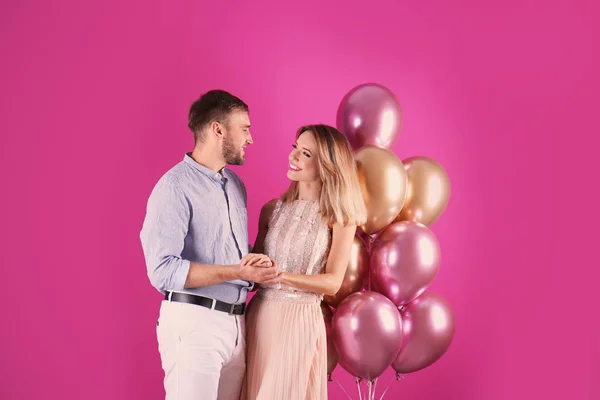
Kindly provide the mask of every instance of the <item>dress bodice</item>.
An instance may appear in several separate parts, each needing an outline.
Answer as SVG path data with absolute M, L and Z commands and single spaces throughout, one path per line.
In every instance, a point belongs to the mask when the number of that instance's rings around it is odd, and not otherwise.
M 318 201 L 297 200 L 284 204 L 280 199 L 275 206 L 269 222 L 268 229 L 264 244 L 265 254 L 277 262 L 280 271 L 295 274 L 302 274 L 311 275 L 323 273 L 330 247 L 331 232 L 326 222 L 322 219 Z M 323 299 L 321 294 L 311 293 L 280 284 L 261 285 L 261 294 L 273 296 L 287 295 L 291 298 L 298 297 L 305 297 Z M 281 293 L 272 292 L 277 291 Z

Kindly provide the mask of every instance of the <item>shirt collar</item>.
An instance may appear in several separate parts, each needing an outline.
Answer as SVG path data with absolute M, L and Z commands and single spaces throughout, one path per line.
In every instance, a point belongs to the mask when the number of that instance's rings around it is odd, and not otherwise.
M 227 169 L 223 168 L 220 173 L 210 169 L 202 165 L 197 162 L 191 157 L 191 153 L 186 153 L 183 161 L 189 165 L 202 173 L 213 180 L 220 183 L 227 180 L 226 174 L 226 170 Z

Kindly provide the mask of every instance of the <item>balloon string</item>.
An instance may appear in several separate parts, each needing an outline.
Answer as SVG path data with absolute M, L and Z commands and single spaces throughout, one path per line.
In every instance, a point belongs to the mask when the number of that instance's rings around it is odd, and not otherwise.
M 369 381 L 368 382 L 369 391 L 368 400 L 375 400 L 376 387 L 377 381 L 377 377 L 376 379 Z
M 332 382 L 336 383 L 342 390 L 346 395 L 349 398 L 347 399 L 353 400 L 351 396 L 349 395 L 345 389 L 338 380 L 335 380 L 331 379 L 331 376 L 329 376 L 329 381 Z
M 391 385 L 394 381 L 399 381 L 405 378 L 405 376 L 398 373 L 397 372 L 395 377 L 391 379 L 386 388 L 382 394 L 380 398 L 380 400 L 382 400 L 389 389 Z
M 361 378 L 357 377 L 356 378 L 356 382 L 359 396 L 359 400 L 362 400 L 362 393 L 360 384 L 362 380 Z

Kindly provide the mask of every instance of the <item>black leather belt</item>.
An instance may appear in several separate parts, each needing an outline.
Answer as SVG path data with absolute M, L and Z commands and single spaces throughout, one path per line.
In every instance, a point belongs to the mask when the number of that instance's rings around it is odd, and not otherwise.
M 185 303 L 197 305 L 208 308 L 227 313 L 231 315 L 241 315 L 245 313 L 246 303 L 238 304 L 232 304 L 213 299 L 191 294 L 172 292 L 166 292 L 165 300 Z

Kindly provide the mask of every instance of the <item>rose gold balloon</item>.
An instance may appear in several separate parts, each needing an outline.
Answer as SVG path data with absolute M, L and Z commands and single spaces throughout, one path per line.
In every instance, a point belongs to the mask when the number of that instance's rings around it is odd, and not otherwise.
M 322 301 L 321 307 L 324 317 L 327 335 L 327 373 L 330 375 L 337 365 L 339 357 L 334 345 L 332 335 L 332 325 L 333 313 L 330 307 Z
M 411 373 L 429 366 L 440 358 L 446 351 L 452 342 L 455 330 L 455 323 L 453 314 L 449 305 L 441 296 L 430 291 L 426 291 L 419 297 L 405 306 L 401 313 L 403 321 L 403 343 L 399 354 L 392 366 L 397 373 Z
M 338 292 L 333 296 L 328 295 L 324 296 L 324 301 L 332 307 L 336 307 L 349 295 L 362 289 L 364 280 L 367 274 L 369 257 L 365 244 L 361 238 L 357 236 L 355 236 L 351 251 L 350 261 L 348 266 L 341 286 Z
M 394 221 L 404 205 L 406 194 L 407 178 L 405 169 L 402 163 L 395 154 L 388 150 L 371 146 L 367 146 L 360 149 L 355 156 L 357 163 L 359 178 L 363 195 L 367 209 L 367 222 L 360 227 L 365 233 L 370 234 L 376 233 Z
M 428 226 L 434 223 L 444 211 L 448 202 L 450 194 L 450 184 L 448 175 L 442 166 L 432 159 L 425 157 L 418 156 L 403 160 L 407 175 L 407 192 L 405 204 L 395 221 L 412 220 Z
M 402 343 L 402 322 L 400 313 L 391 301 L 381 294 L 368 291 L 352 293 L 338 307 L 332 320 L 334 344 L 339 355 L 339 363 L 347 371 L 354 376 L 372 380 L 380 376 L 391 364 L 396 358 Z
M 441 250 L 437 239 L 434 233 L 424 225 L 411 221 L 395 222 L 383 231 L 373 245 L 370 260 L 370 269 L 371 289 L 380 293 L 387 297 L 397 306 L 407 304 L 421 294 L 431 283 L 437 274 L 441 260 Z
M 399 135 L 402 122 L 402 113 L 397 97 L 388 89 L 380 84 L 370 83 L 360 85 L 352 89 L 341 101 L 337 111 L 336 124 L 339 130 L 344 133 L 355 150 L 366 145 L 371 145 L 389 149 L 394 143 Z
M 361 229 L 358 229 L 356 233 L 357 236 L 361 238 L 365 245 L 368 251 L 369 244 L 376 238 L 376 234 L 370 235 L 366 233 Z
M 374 234 L 370 235 L 365 233 L 362 229 L 357 229 L 357 235 L 362 239 L 365 244 L 366 249 L 368 253 L 370 253 L 370 249 L 377 238 L 378 234 Z M 368 270 L 363 279 L 363 283 L 362 290 L 371 290 L 370 283 L 369 272 Z

